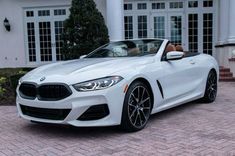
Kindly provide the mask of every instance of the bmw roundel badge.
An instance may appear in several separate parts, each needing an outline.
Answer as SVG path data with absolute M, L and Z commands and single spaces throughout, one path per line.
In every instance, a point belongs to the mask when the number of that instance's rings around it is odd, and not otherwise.
M 46 78 L 47 77 L 42 77 L 40 80 L 40 82 L 44 81 Z

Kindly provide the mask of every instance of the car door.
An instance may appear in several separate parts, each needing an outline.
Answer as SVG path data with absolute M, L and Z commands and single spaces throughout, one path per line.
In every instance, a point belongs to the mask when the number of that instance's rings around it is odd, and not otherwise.
M 194 92 L 192 91 L 196 88 L 197 82 L 196 83 L 197 77 L 197 73 L 195 72 L 196 66 L 196 60 L 192 57 L 188 57 L 177 60 L 165 61 L 161 61 L 161 67 L 162 71 L 160 76 L 158 80 L 162 87 L 162 88 L 164 95 L 164 100 L 163 104 L 168 103 L 170 103 L 188 96 Z

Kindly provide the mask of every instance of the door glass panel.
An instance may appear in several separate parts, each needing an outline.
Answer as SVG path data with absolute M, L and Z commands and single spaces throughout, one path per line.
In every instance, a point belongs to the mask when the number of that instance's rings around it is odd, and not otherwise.
M 188 8 L 197 8 L 198 6 L 198 1 L 189 1 L 188 4 Z
M 178 9 L 183 8 L 183 2 L 170 2 L 170 8 L 173 9 Z
M 154 17 L 154 37 L 157 38 L 165 38 L 165 17 L 163 16 L 156 16 L 158 17 Z
M 147 16 L 138 16 L 138 37 L 141 38 L 147 38 L 147 30 L 148 32 L 147 27 Z
M 66 9 L 55 9 L 54 11 L 54 15 L 57 16 L 62 15 L 66 15 Z
M 38 16 L 50 16 L 50 10 L 39 10 L 38 12 Z
M 203 7 L 213 7 L 213 0 L 204 0 L 203 3 Z
M 64 43 L 62 39 L 62 34 L 64 31 L 64 22 L 62 21 L 56 21 L 54 22 L 55 24 L 55 33 L 56 49 L 56 60 L 58 61 L 63 59 L 62 57 L 61 50 L 63 46 L 63 42 Z
M 125 26 L 124 30 L 125 29 L 124 33 L 125 35 L 125 39 L 132 39 L 133 37 L 133 17 L 131 16 L 125 16 L 124 19 L 124 28 Z
M 188 36 L 189 44 L 188 42 L 189 47 L 189 51 L 192 52 L 198 52 L 198 14 L 189 14 L 188 17 Z
M 207 13 L 209 14 L 203 14 L 203 51 L 204 53 L 212 55 L 213 47 L 213 14 L 211 13 Z
M 26 17 L 34 17 L 34 11 L 26 11 Z
M 27 28 L 28 44 L 28 50 L 29 62 L 36 62 L 36 52 L 35 37 L 35 27 L 33 22 L 28 22 L 27 24 Z
M 132 4 L 130 3 L 126 4 L 124 4 L 124 10 L 132 10 Z
M 182 17 L 180 16 L 171 16 L 170 18 L 171 28 L 170 32 L 171 36 L 170 39 L 171 37 L 170 41 L 171 39 L 172 44 L 177 45 L 182 45 Z
M 152 9 L 165 9 L 165 3 L 163 2 L 159 3 L 152 3 Z
M 145 3 L 138 3 L 137 6 L 138 11 L 139 10 L 143 10 L 147 9 L 147 4 Z
M 40 43 L 40 47 L 41 61 L 52 61 L 52 55 L 51 38 L 51 23 L 49 22 L 39 22 L 39 29 Z

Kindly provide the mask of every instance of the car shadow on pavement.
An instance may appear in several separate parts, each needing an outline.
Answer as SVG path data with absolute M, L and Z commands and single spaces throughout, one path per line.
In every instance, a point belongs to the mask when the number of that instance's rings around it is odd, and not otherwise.
M 24 126 L 22 127 L 24 131 L 32 135 L 38 135 L 48 137 L 53 137 L 74 138 L 98 137 L 96 138 L 102 137 L 102 138 L 111 136 L 120 135 L 126 134 L 126 132 L 122 130 L 119 126 L 101 127 L 86 127 L 88 128 L 75 127 L 68 125 L 64 125 L 50 124 L 30 122 L 25 122 Z M 198 106 L 199 105 L 204 104 L 197 101 L 195 101 L 177 107 L 160 112 L 151 116 L 148 124 L 146 128 L 141 131 L 147 130 L 149 126 L 154 123 L 154 124 L 158 122 L 158 120 L 166 120 L 169 118 L 174 117 L 174 115 L 178 114 L 185 111 L 191 110 Z

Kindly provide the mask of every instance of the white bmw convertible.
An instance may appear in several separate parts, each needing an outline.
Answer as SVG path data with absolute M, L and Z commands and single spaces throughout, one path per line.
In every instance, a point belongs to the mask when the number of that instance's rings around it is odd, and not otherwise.
M 17 88 L 17 106 L 20 117 L 37 122 L 59 124 L 68 124 L 79 127 L 89 127 L 119 125 L 127 131 L 137 131 L 143 129 L 146 125 L 149 119 L 150 115 L 197 99 L 201 99 L 205 102 L 210 103 L 216 99 L 217 91 L 217 85 L 219 73 L 217 62 L 213 57 L 205 54 L 187 52 L 183 52 L 182 47 L 172 45 L 168 40 L 152 39 L 146 39 L 142 40 L 128 40 L 112 42 L 97 49 L 86 56 L 82 56 L 80 59 L 69 61 L 55 63 L 39 67 L 27 74 L 19 80 L 19 84 Z

